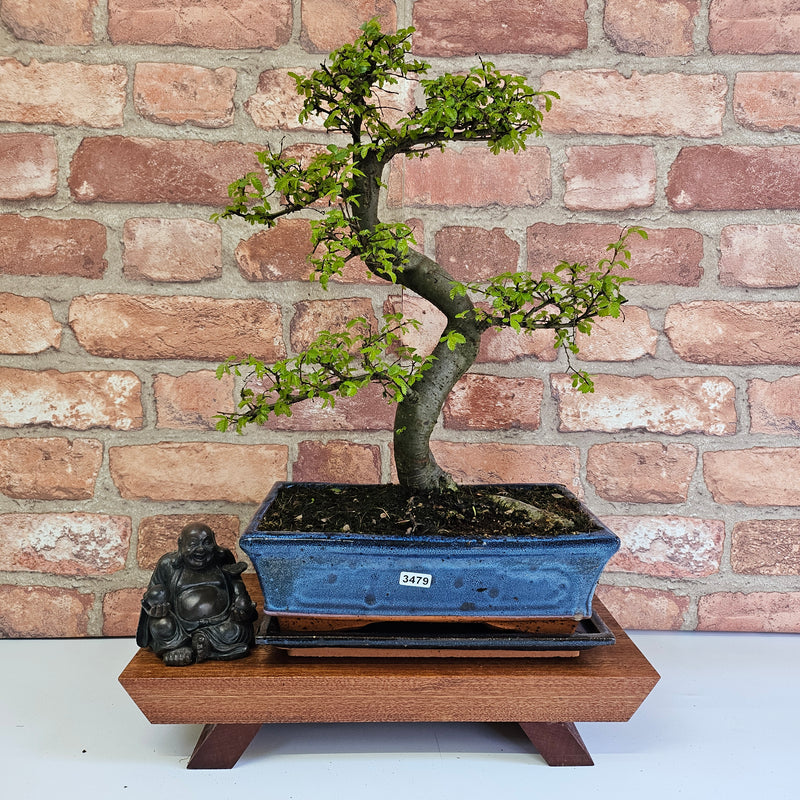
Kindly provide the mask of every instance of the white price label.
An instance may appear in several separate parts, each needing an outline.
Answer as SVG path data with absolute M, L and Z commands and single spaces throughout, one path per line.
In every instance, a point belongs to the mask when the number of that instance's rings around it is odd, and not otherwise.
M 429 574 L 404 571 L 400 573 L 399 581 L 400 585 L 409 586 L 414 586 L 428 588 L 432 585 L 433 576 Z

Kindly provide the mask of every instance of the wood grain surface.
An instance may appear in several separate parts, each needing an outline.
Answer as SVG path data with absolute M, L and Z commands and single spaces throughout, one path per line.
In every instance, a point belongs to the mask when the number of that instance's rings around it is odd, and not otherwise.
M 617 637 L 617 644 L 587 649 L 577 658 L 537 659 L 465 658 L 322 658 L 290 656 L 271 647 L 256 647 L 246 658 L 231 662 L 207 662 L 186 667 L 165 667 L 151 651 L 139 650 L 118 679 L 151 723 L 230 724 L 280 722 L 500 721 L 537 722 L 624 721 L 630 718 L 656 684 L 660 676 L 601 604 L 595 601 L 598 612 Z

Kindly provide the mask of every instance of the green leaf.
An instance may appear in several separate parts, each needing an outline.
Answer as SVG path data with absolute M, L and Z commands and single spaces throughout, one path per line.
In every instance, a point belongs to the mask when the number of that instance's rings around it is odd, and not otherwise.
M 442 339 L 446 344 L 450 351 L 454 351 L 458 345 L 466 343 L 466 339 L 463 334 L 453 330 L 447 330 Z

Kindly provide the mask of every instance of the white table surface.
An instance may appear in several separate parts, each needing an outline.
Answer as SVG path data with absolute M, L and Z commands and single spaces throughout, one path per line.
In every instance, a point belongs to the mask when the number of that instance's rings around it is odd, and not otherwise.
M 628 723 L 578 723 L 578 728 L 595 761 L 595 767 L 559 768 L 547 767 L 515 724 L 285 724 L 264 726 L 233 770 L 213 771 L 184 769 L 202 727 L 191 725 L 150 725 L 116 679 L 137 650 L 132 639 L 82 640 L 0 640 L 0 785 L 6 798 L 134 798 L 230 800 L 237 792 L 265 800 L 428 800 L 498 800 L 502 798 L 588 798 L 797 800 L 800 796 L 800 741 L 795 724 L 800 714 L 800 635 L 778 635 L 634 632 L 630 635 L 663 678 Z

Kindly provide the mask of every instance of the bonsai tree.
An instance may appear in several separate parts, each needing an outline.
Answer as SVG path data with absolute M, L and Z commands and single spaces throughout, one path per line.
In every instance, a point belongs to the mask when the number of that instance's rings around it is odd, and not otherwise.
M 215 218 L 241 217 L 251 223 L 272 226 L 281 218 L 307 209 L 318 217 L 312 221 L 312 277 L 324 286 L 357 256 L 374 276 L 412 290 L 445 314 L 447 324 L 432 354 L 421 354 L 403 344 L 403 336 L 418 323 L 399 314 L 386 314 L 375 330 L 364 317 L 352 319 L 343 331 L 322 331 L 305 351 L 268 365 L 252 357 L 230 359 L 218 369 L 219 374 L 247 371 L 258 380 L 245 383 L 238 412 L 219 416 L 218 429 L 265 423 L 271 414 L 290 415 L 293 404 L 315 397 L 330 405 L 372 383 L 380 384 L 387 399 L 395 403 L 394 455 L 399 483 L 419 491 L 454 487 L 453 480 L 437 463 L 428 444 L 447 395 L 476 359 L 482 335 L 490 329 L 507 327 L 526 335 L 543 328 L 554 331 L 554 346 L 576 354 L 575 332 L 589 333 L 595 317 L 618 317 L 625 299 L 620 290 L 626 279 L 615 270 L 628 266 L 627 238 L 634 232 L 644 236 L 642 229 L 628 227 L 595 266 L 563 262 L 541 276 L 526 272 L 505 272 L 484 283 L 459 283 L 434 260 L 417 251 L 410 227 L 400 222 L 383 221 L 379 214 L 384 171 L 395 157 L 422 158 L 452 142 L 485 142 L 492 153 L 524 150 L 528 137 L 541 135 L 541 120 L 557 94 L 532 90 L 521 76 L 500 73 L 491 63 L 481 61 L 466 74 L 425 78 L 431 66 L 410 56 L 412 27 L 386 34 L 375 20 L 366 23 L 356 41 L 333 52 L 328 61 L 308 77 L 291 73 L 304 100 L 300 122 L 317 115 L 336 140 L 306 163 L 269 149 L 256 155 L 265 172 L 248 174 L 229 186 L 230 205 Z M 386 105 L 401 78 L 418 83 L 424 103 L 393 124 L 387 120 Z M 570 365 L 574 387 L 591 392 L 590 376 Z

